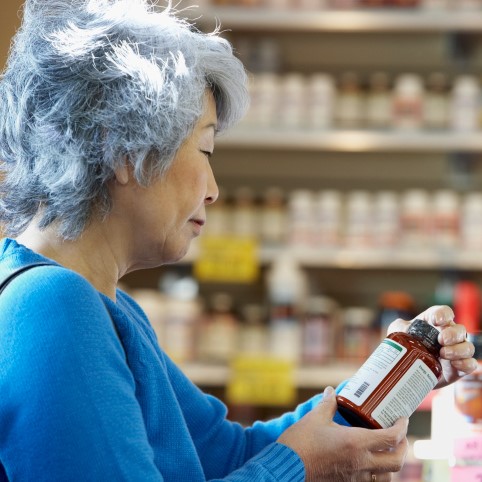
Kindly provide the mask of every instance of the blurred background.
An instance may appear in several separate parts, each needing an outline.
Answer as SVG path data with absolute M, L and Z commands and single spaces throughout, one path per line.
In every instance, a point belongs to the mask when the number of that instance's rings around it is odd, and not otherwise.
M 209 208 L 206 229 L 183 261 L 176 265 L 127 275 L 121 282 L 147 312 L 163 347 L 199 386 L 227 401 L 230 418 L 247 424 L 258 418 L 269 418 L 329 385 L 335 386 L 353 374 L 383 338 L 388 324 L 398 317 L 410 319 L 432 304 L 449 304 L 479 345 L 482 268 L 482 209 L 481 172 L 482 134 L 482 0 L 231 0 L 203 1 L 181 13 L 209 32 L 219 23 L 250 74 L 251 109 L 241 124 L 218 139 L 212 164 L 220 187 L 220 200 Z M 412 441 L 410 456 L 398 482 L 482 481 L 482 375 L 477 374 L 445 390 L 430 394 L 411 418 L 409 433 Z M 0 66 L 5 62 L 10 40 L 19 23 L 20 0 L 7 0 L 0 17 Z

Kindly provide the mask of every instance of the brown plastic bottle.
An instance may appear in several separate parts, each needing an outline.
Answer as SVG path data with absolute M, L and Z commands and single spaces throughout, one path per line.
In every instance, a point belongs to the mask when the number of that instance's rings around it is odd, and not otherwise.
M 438 357 L 441 346 L 438 341 L 438 330 L 423 320 L 415 319 L 409 327 L 407 332 L 396 332 L 385 338 L 354 376 L 350 379 L 337 396 L 338 408 L 341 415 L 353 426 L 368 428 L 386 428 L 392 426 L 399 417 L 411 415 L 437 383 L 443 371 Z

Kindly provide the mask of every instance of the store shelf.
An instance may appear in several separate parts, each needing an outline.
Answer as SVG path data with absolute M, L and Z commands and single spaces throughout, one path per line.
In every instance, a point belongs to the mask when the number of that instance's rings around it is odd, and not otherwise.
M 320 367 L 302 367 L 296 368 L 294 376 L 296 387 L 300 389 L 321 389 L 328 385 L 335 386 L 353 375 L 360 365 L 344 363 L 330 363 Z M 221 365 L 194 363 L 180 365 L 184 373 L 196 384 L 202 386 L 224 386 L 229 381 L 230 373 L 229 367 L 225 365 Z
M 253 149 L 319 151 L 354 152 L 478 152 L 482 151 L 482 132 L 458 133 L 449 131 L 427 132 L 416 131 L 412 132 L 353 130 L 331 130 L 327 131 L 309 130 L 301 130 L 297 131 L 284 129 L 256 128 L 240 127 L 217 137 L 216 146 L 223 147 Z
M 429 270 L 450 269 L 474 271 L 482 270 L 482 250 L 476 251 L 471 251 L 464 249 L 446 249 L 434 247 L 405 249 L 398 248 L 388 249 L 321 249 L 307 247 L 299 248 L 273 248 L 261 247 L 259 254 L 259 260 L 262 265 L 268 265 L 278 258 L 282 252 L 288 253 L 304 267 L 309 268 L 365 269 Z M 194 244 L 181 263 L 186 264 L 194 263 L 199 254 L 198 246 Z
M 213 7 L 188 11 L 187 15 L 201 24 L 213 24 L 213 19 L 217 19 L 223 28 L 233 28 L 237 30 L 262 31 L 287 31 L 336 32 L 417 32 L 426 33 L 455 31 L 460 32 L 482 32 L 482 11 L 445 11 L 417 9 L 385 9 L 365 11 L 340 11 L 326 10 L 310 11 L 298 9 L 279 9 L 236 7 Z
M 345 269 L 415 269 L 419 270 L 428 269 L 439 269 L 478 270 L 482 269 L 482 254 L 478 252 L 472 252 L 460 250 L 447 250 L 434 248 L 416 249 L 365 249 L 354 250 L 350 249 L 329 250 L 307 249 L 293 250 L 294 256 L 303 267 L 327 267 Z M 275 259 L 276 253 L 264 253 L 265 261 Z

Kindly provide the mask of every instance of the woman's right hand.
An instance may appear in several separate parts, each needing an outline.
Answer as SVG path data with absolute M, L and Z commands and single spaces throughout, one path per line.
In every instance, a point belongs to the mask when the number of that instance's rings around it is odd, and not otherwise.
M 323 399 L 312 411 L 290 427 L 279 437 L 278 442 L 287 446 L 294 450 L 304 462 L 307 482 L 317 481 L 326 482 L 389 482 L 391 478 L 391 473 L 399 471 L 403 464 L 408 446 L 406 435 L 408 424 L 408 418 L 401 418 L 390 428 L 373 430 L 339 425 L 333 421 L 337 406 L 335 394 L 333 387 L 329 387 L 324 392 Z

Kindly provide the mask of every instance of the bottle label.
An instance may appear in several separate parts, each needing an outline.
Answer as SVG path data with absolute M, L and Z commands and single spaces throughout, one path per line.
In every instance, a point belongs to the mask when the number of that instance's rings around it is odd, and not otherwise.
M 389 339 L 382 340 L 382 342 L 356 373 L 348 382 L 339 394 L 358 406 L 362 405 L 388 374 L 403 357 L 407 350 L 404 346 Z
M 392 426 L 395 421 L 402 416 L 410 416 L 428 393 L 437 384 L 437 379 L 428 366 L 418 359 L 407 371 L 375 409 L 371 415 L 381 426 L 386 428 Z M 385 339 L 344 387 L 339 394 L 358 406 L 362 405 L 382 382 L 385 378 L 403 358 L 407 350 L 404 346 L 390 339 Z
M 373 412 L 372 416 L 382 427 L 387 428 L 393 425 L 397 419 L 403 416 L 409 417 L 417 408 L 428 393 L 434 388 L 437 383 L 437 378 L 426 364 L 420 360 L 416 360 L 390 392 L 380 403 Z

